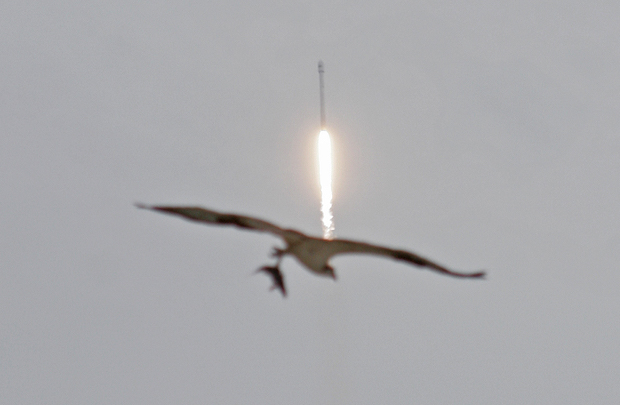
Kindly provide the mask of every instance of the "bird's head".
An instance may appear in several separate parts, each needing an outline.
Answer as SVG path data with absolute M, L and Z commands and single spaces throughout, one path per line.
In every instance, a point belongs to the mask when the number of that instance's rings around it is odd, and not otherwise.
M 324 274 L 336 280 L 337 277 L 336 277 L 334 268 L 326 264 L 323 270 Z

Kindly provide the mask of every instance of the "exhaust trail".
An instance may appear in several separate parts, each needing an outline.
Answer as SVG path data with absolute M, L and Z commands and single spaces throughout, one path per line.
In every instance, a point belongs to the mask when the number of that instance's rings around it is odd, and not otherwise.
M 320 85 L 320 109 L 321 129 L 318 139 L 319 165 L 319 175 L 321 191 L 321 207 L 323 235 L 323 239 L 333 239 L 335 228 L 333 219 L 332 204 L 332 149 L 330 136 L 326 129 L 326 124 L 324 98 L 324 82 L 323 77 L 324 71 L 323 62 L 319 61 L 318 66 Z

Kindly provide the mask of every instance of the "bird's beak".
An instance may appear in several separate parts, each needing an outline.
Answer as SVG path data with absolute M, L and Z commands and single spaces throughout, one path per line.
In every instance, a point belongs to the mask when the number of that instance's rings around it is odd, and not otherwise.
M 332 267 L 328 267 L 329 271 L 329 275 L 335 280 L 337 279 L 334 269 Z

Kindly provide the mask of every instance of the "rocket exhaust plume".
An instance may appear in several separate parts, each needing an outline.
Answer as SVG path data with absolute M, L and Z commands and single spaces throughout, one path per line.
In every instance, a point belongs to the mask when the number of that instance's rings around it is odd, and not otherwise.
M 331 181 L 332 169 L 331 142 L 330 137 L 327 131 L 322 130 L 319 135 L 318 143 L 319 155 L 320 180 L 321 192 L 322 196 L 321 201 L 323 235 L 324 239 L 333 239 L 334 227 L 332 209 L 332 186 Z
M 318 66 L 320 82 L 320 95 L 321 129 L 318 140 L 319 164 L 319 168 L 321 192 L 321 204 L 323 237 L 325 239 L 333 239 L 335 227 L 334 226 L 332 208 L 332 161 L 331 142 L 329 134 L 326 129 L 325 111 L 324 102 L 324 87 L 323 76 L 324 70 L 322 61 L 319 61 Z

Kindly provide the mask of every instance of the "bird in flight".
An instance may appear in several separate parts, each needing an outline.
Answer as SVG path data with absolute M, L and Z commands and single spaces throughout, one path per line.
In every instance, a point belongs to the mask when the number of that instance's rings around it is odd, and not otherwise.
M 282 228 L 272 223 L 253 217 L 227 213 L 221 213 L 200 207 L 178 206 L 149 206 L 142 204 L 136 204 L 137 208 L 147 209 L 180 216 L 193 221 L 217 225 L 232 225 L 244 229 L 270 233 L 282 239 L 286 245 L 285 250 L 275 247 L 272 255 L 278 260 L 274 266 L 263 266 L 256 271 L 264 272 L 271 276 L 273 281 L 272 289 L 279 289 L 284 297 L 286 290 L 282 273 L 279 268 L 280 263 L 284 256 L 291 255 L 309 270 L 318 275 L 327 276 L 336 279 L 335 270 L 327 263 L 331 257 L 339 254 L 350 253 L 356 253 L 378 255 L 409 263 L 416 266 L 425 267 L 433 271 L 449 276 L 461 278 L 485 278 L 485 271 L 467 273 L 453 271 L 414 253 L 408 251 L 393 249 L 357 241 L 336 238 L 331 240 L 309 236 L 296 230 Z

